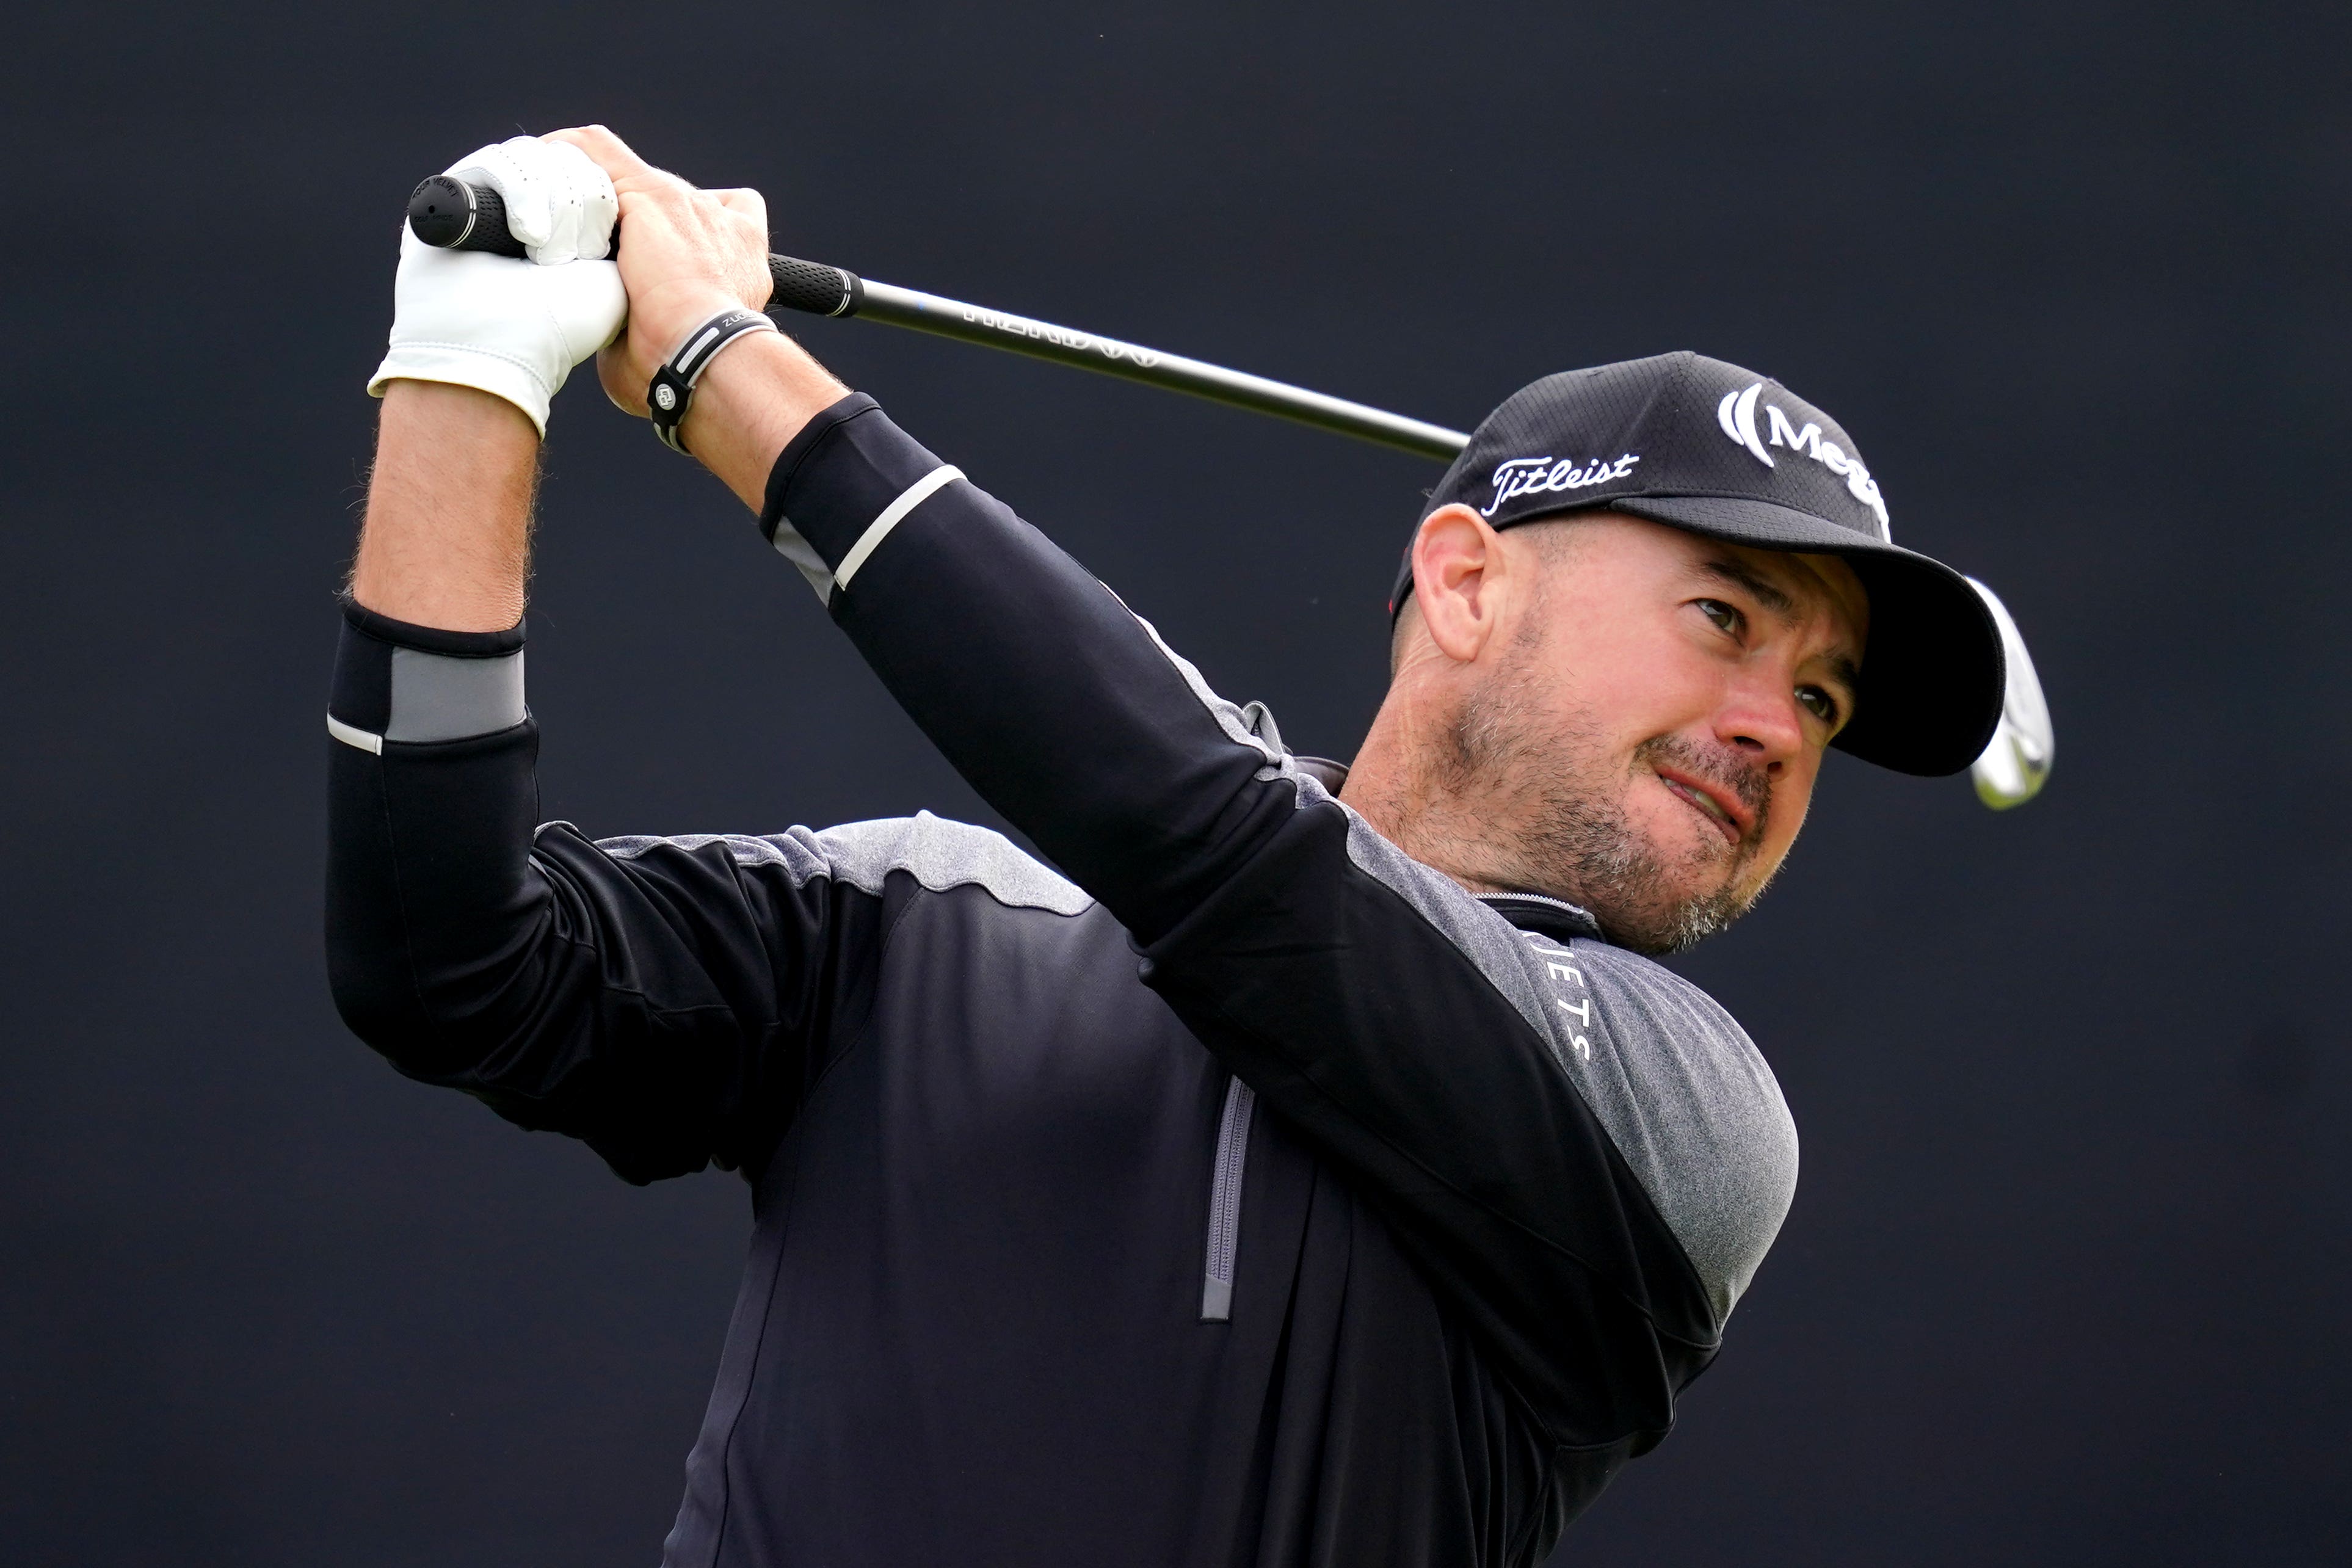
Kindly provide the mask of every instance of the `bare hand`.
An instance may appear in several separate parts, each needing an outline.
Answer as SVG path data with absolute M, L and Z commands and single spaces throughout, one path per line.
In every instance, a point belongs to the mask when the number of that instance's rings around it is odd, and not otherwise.
M 598 355 L 599 376 L 608 395 L 626 411 L 646 416 L 646 395 L 654 374 L 694 328 L 720 310 L 738 306 L 757 310 L 765 306 L 772 286 L 766 262 L 769 248 L 765 200 L 751 188 L 704 191 L 647 163 L 603 125 L 557 131 L 547 139 L 572 143 L 606 171 L 614 184 L 625 237 L 618 262 L 630 305 L 625 331 Z

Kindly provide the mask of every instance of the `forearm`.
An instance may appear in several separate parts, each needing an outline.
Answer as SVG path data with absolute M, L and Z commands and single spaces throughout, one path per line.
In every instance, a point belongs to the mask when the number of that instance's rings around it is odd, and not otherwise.
M 1278 754 L 1248 737 L 1235 709 L 1211 695 L 1108 590 L 1066 554 L 898 429 L 865 397 L 842 398 L 810 415 L 814 386 L 772 390 L 787 415 L 738 451 L 764 453 L 790 424 L 798 426 L 767 474 L 762 521 L 779 548 L 821 588 L 832 614 L 913 719 L 985 798 L 1139 936 L 1166 928 L 1296 806 L 1296 794 L 1280 780 Z M 771 376 L 792 363 L 791 345 L 782 344 L 764 362 Z M 720 416 L 751 401 L 740 393 L 697 413 Z M 741 494 L 756 470 L 747 466 L 722 476 Z M 745 355 L 736 369 L 756 373 L 763 362 Z
M 524 945 L 544 918 L 545 889 L 526 869 L 537 803 L 532 763 L 537 743 L 523 704 L 521 629 L 539 434 L 513 403 L 466 385 L 399 378 L 385 386 L 376 457 L 330 702 L 331 757 L 328 949 L 336 998 L 356 1030 L 405 1066 L 444 1067 L 467 1056 L 453 1020 L 494 1016 L 489 994 L 466 994 L 485 974 L 476 954 Z
M 367 609 L 398 621 L 454 631 L 489 632 L 514 626 L 522 617 L 540 441 L 531 422 L 513 403 L 465 385 L 403 379 L 386 386 L 365 518 L 349 586 L 355 600 Z

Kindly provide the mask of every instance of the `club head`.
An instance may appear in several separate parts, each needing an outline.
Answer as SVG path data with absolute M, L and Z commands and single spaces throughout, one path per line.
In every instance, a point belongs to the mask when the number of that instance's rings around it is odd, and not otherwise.
M 1988 808 L 2006 810 L 2033 798 L 2044 785 L 2054 756 L 2054 734 L 2046 700 L 2023 638 L 2009 612 L 1990 588 L 1970 577 L 1969 582 L 1991 613 L 2002 637 L 2007 670 L 2003 710 L 1991 742 L 1969 770 L 1979 795 Z

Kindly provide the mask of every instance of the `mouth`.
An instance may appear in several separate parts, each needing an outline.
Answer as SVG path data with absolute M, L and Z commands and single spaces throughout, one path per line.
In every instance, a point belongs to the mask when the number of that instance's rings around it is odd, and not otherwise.
M 1743 843 L 1752 825 L 1752 816 L 1736 795 L 1721 787 L 1675 770 L 1658 768 L 1654 772 L 1667 788 L 1700 814 L 1735 847 Z

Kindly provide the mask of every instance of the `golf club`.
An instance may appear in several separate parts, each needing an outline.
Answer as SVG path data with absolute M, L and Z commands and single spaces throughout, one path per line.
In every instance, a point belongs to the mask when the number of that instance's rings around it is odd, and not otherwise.
M 1449 462 L 1468 444 L 1467 434 L 1283 383 L 1102 336 L 859 277 L 837 267 L 772 254 L 768 261 L 774 288 L 766 312 L 793 311 L 830 318 L 859 318 L 971 342 L 1189 395 Z M 2045 783 L 2054 758 L 2054 731 L 2038 676 L 2014 620 L 1990 588 L 1970 577 L 2000 631 L 2007 669 L 2003 710 L 1990 742 L 1969 770 L 1979 799 L 1992 810 L 2009 809 L 2035 797 Z M 407 206 L 410 229 L 427 245 L 520 257 L 525 247 L 508 230 L 502 200 L 495 190 L 443 174 L 418 184 Z

